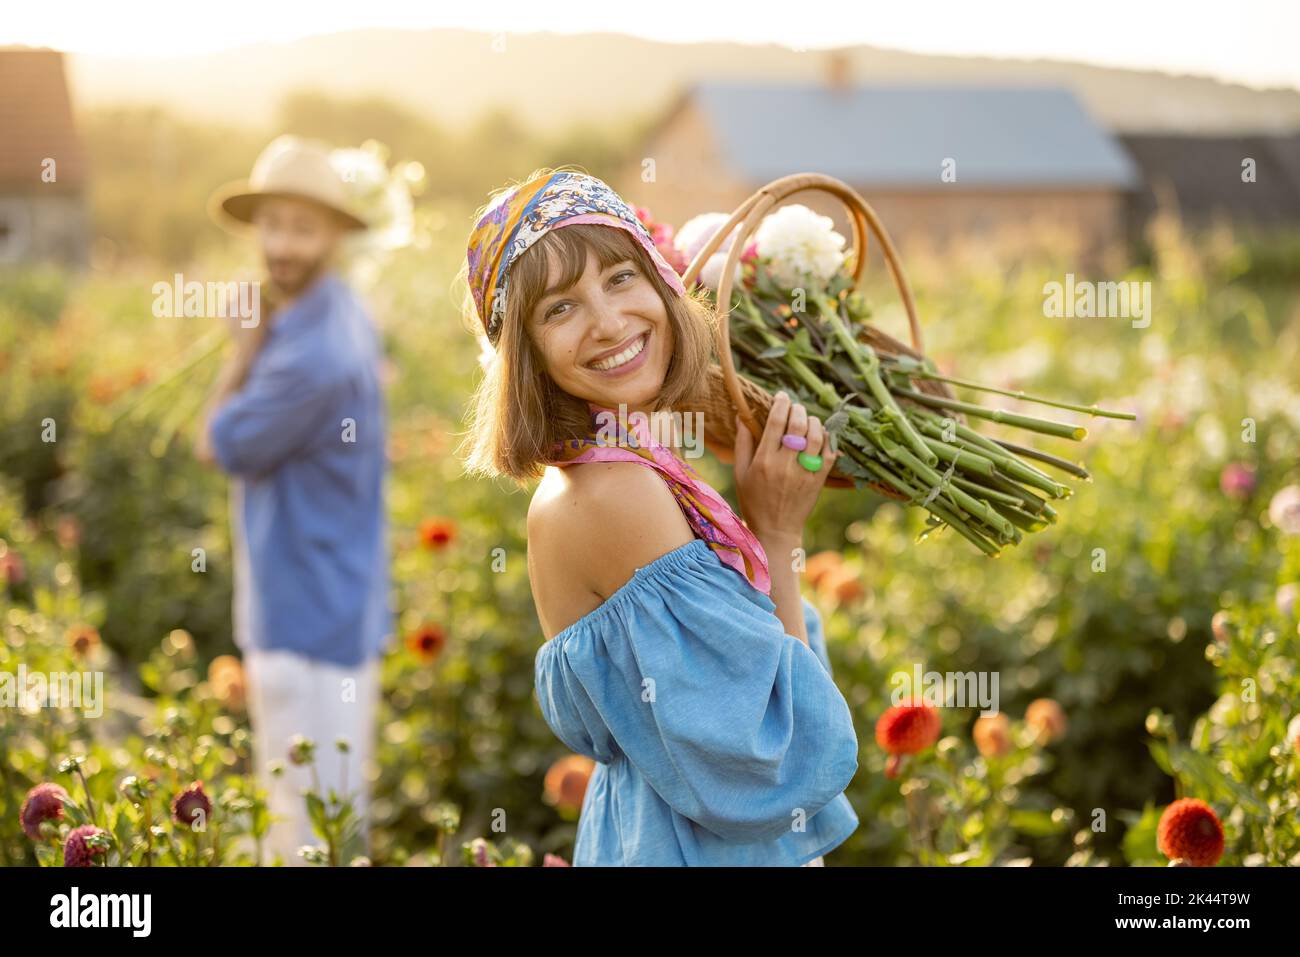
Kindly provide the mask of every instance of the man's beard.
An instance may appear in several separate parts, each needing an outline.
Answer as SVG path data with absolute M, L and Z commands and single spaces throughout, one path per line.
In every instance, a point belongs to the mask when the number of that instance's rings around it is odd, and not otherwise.
M 281 259 L 277 260 L 267 259 L 266 264 L 270 281 L 275 293 L 281 298 L 290 298 L 295 297 L 314 282 L 326 268 L 327 258 L 322 258 L 305 263 L 300 260 Z M 274 266 L 291 265 L 295 267 L 284 280 L 278 279 Z

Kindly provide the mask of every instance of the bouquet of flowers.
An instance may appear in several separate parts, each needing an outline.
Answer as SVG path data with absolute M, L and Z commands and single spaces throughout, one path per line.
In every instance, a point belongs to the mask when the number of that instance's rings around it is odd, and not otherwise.
M 928 512 L 926 534 L 948 525 L 990 557 L 1057 520 L 1052 502 L 1069 497 L 1072 488 L 1039 466 L 1085 481 L 1089 475 L 1081 466 L 1030 447 L 981 434 L 967 424 L 968 419 L 982 419 L 1031 432 L 1079 441 L 1087 435 L 1083 427 L 957 400 L 951 386 L 1099 416 L 1133 420 L 1134 415 L 1027 395 L 944 375 L 924 356 L 888 348 L 889 339 L 869 325 L 870 310 L 846 269 L 845 241 L 829 219 L 802 205 L 784 205 L 763 219 L 735 264 L 729 316 L 730 344 L 737 374 L 770 394 L 783 389 L 825 423 L 831 449 L 842 451 L 835 470 L 858 488 L 870 486 Z M 674 232 L 660 227 L 655 240 L 674 249 L 676 262 L 692 263 L 731 217 L 724 213 L 705 213 L 690 220 Z M 733 235 L 701 267 L 698 280 L 716 295 Z

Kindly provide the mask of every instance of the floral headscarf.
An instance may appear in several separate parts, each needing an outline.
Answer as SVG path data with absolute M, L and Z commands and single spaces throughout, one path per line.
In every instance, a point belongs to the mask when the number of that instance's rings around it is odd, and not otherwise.
M 530 247 L 551 229 L 584 223 L 609 225 L 629 231 L 647 253 L 665 281 L 679 296 L 686 292 L 680 277 L 655 246 L 652 236 L 631 207 L 602 180 L 576 171 L 558 171 L 534 179 L 496 196 L 470 234 L 467 254 L 469 282 L 476 309 L 489 342 L 495 347 L 500 334 L 510 266 Z

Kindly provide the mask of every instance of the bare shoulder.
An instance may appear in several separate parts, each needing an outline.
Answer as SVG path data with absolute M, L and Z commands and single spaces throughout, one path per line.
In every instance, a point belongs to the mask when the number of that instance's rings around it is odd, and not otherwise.
M 562 568 L 566 579 L 578 582 L 604 600 L 631 578 L 636 569 L 693 540 L 693 532 L 666 482 L 655 469 L 633 462 L 592 462 L 553 470 L 537 489 L 529 506 L 528 521 L 530 564 Z

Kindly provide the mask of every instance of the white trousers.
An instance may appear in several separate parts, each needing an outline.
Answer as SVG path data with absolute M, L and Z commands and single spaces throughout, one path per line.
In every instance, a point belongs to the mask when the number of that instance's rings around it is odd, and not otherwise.
M 302 792 L 318 785 L 321 798 L 328 802 L 329 789 L 351 795 L 354 810 L 362 824 L 362 853 L 368 854 L 368 827 L 365 822 L 369 801 L 368 770 L 373 762 L 377 731 L 377 709 L 379 689 L 379 658 L 351 668 L 316 660 L 289 651 L 252 649 L 244 653 L 249 716 L 253 734 L 253 755 L 259 784 L 267 790 L 271 822 L 263 847 L 263 864 L 272 864 L 276 855 L 287 866 L 304 865 L 297 849 L 304 845 L 325 845 L 313 831 Z M 316 781 L 308 765 L 296 766 L 287 759 L 292 738 L 299 733 L 315 743 Z M 268 774 L 267 764 L 279 760 L 285 768 L 279 777 Z M 349 742 L 348 754 L 341 754 L 335 744 L 341 737 Z

